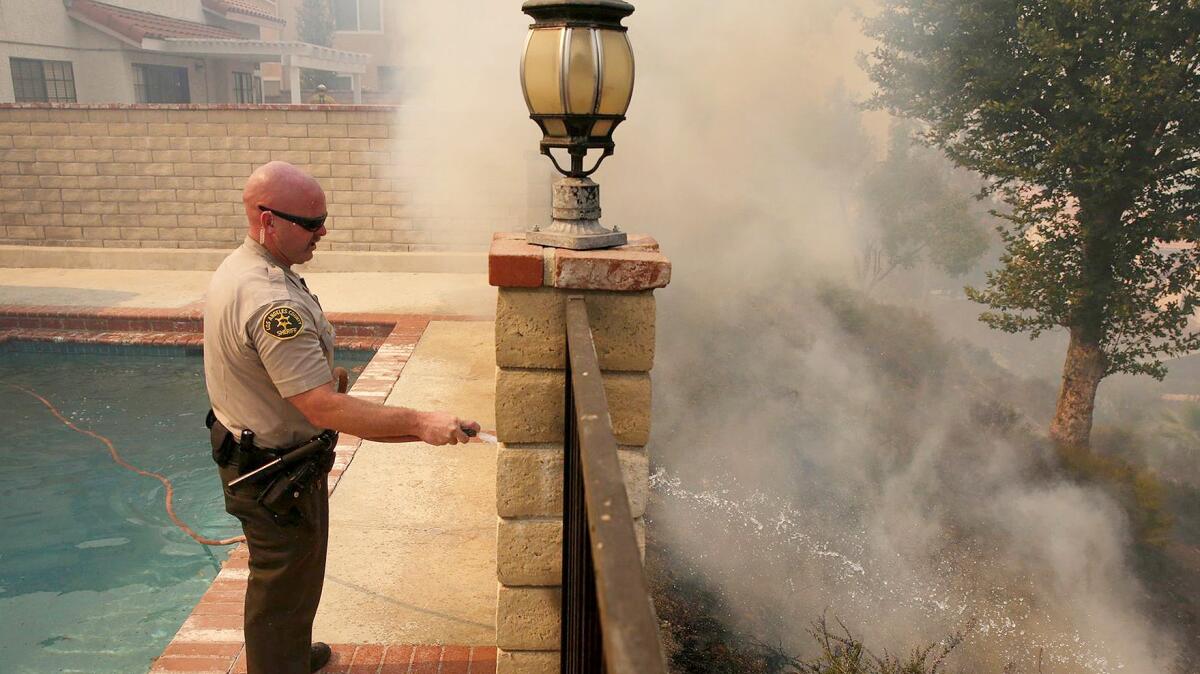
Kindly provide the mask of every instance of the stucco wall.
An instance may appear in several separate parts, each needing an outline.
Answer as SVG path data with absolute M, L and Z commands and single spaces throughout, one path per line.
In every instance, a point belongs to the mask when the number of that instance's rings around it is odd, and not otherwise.
M 0 244 L 181 248 L 225 248 L 240 242 L 245 228 L 239 193 L 252 168 L 275 158 L 297 163 L 318 178 L 328 193 L 331 232 L 320 246 L 336 250 L 412 251 L 425 250 L 483 250 L 495 229 L 525 229 L 526 212 L 519 207 L 527 195 L 514 195 L 516 206 L 489 216 L 487 223 L 465 217 L 451 205 L 414 196 L 398 165 L 396 110 L 380 106 L 93 106 L 0 104 Z
M 78 103 L 133 103 L 136 99 L 133 83 L 133 63 L 187 67 L 191 103 L 224 103 L 234 101 L 231 71 L 253 72 L 259 65 L 255 62 L 239 62 L 223 59 L 167 55 L 133 49 L 117 39 L 69 18 L 61 0 L 0 0 L 0 103 L 15 101 L 9 57 L 72 62 Z M 112 4 L 203 22 L 204 17 L 199 0 L 123 0 Z
M 78 101 L 114 100 L 112 91 L 125 91 L 122 78 L 123 50 L 116 39 L 77 23 L 68 17 L 62 2 L 58 0 L 32 0 L 28 1 L 0 0 L 0 102 L 14 101 L 13 84 L 9 57 L 67 61 L 73 62 Z M 132 89 L 130 85 L 128 99 L 132 102 Z
M 133 79 L 133 64 L 165 65 L 187 68 L 191 103 L 224 103 L 234 101 L 232 71 L 252 72 L 260 66 L 257 62 L 208 58 L 204 59 L 131 50 L 87 51 L 54 47 L 0 43 L 0 102 L 13 102 L 15 98 L 9 58 L 14 57 L 72 62 L 78 103 L 133 103 L 136 98 Z
M 404 3 L 381 2 L 381 31 L 335 31 L 332 36 L 332 47 L 337 49 L 371 54 L 371 60 L 363 79 L 364 91 L 375 93 L 380 92 L 379 66 L 399 66 L 397 41 L 400 37 L 405 17 Z M 281 40 L 298 41 L 298 10 L 301 0 L 278 0 L 276 13 L 288 22 L 281 32 Z M 288 85 L 285 77 L 281 83 L 285 90 Z
M 94 49 L 109 49 L 114 47 L 114 38 L 82 25 L 68 17 L 66 8 L 61 0 L 0 0 L 0 42 L 33 43 L 50 46 L 71 47 L 83 50 Z

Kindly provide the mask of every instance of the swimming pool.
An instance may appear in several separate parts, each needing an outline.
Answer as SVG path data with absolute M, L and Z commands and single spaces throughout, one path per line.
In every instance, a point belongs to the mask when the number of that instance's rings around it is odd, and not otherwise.
M 221 538 L 241 534 L 237 522 L 223 511 L 220 486 L 211 458 L 203 422 L 207 404 L 199 349 L 11 343 L 0 345 L 0 403 L 8 423 L 0 470 L 0 629 L 0 670 L 7 672 L 142 672 L 158 656 L 211 582 L 229 549 L 198 545 L 171 523 L 164 509 L 162 484 L 116 466 L 102 442 L 68 429 L 37 400 L 3 383 L 25 386 L 47 398 L 74 424 L 109 437 L 126 460 L 142 469 L 164 473 L 175 485 L 175 512 L 203 536 Z M 354 370 L 369 360 L 369 352 L 339 353 L 339 364 Z

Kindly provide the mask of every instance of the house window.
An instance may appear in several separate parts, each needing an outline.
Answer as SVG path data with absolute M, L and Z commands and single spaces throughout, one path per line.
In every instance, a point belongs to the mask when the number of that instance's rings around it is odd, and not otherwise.
M 332 0 L 332 7 L 336 31 L 361 32 L 381 32 L 381 9 L 380 0 Z
M 379 87 L 380 91 L 395 92 L 400 90 L 401 76 L 400 68 L 391 66 L 379 66 L 377 71 Z
M 234 91 L 236 103 L 261 103 L 261 80 L 251 73 L 241 72 L 234 72 Z
M 190 96 L 187 68 L 141 64 L 134 64 L 134 81 L 137 103 L 190 103 Z
M 77 102 L 72 62 L 63 61 L 49 61 L 15 58 L 10 58 L 10 62 L 16 102 Z

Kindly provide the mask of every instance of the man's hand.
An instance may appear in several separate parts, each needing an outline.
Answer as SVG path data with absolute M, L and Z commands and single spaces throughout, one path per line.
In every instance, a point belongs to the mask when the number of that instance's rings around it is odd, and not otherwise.
M 468 429 L 478 432 L 481 428 L 477 422 L 461 419 L 453 415 L 442 412 L 425 412 L 423 417 L 419 436 L 422 441 L 432 445 L 438 445 L 467 443 L 470 439 L 464 430 Z

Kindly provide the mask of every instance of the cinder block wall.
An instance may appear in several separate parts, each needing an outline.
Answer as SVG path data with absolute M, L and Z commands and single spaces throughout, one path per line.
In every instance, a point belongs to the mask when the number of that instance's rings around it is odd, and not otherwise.
M 650 433 L 651 371 L 655 342 L 655 302 L 652 291 L 669 283 L 670 265 L 651 238 L 632 236 L 630 246 L 610 250 L 578 252 L 542 248 L 525 243 L 524 235 L 501 234 L 494 240 L 488 261 L 491 284 L 499 287 L 496 326 L 497 363 L 496 406 L 497 431 L 500 442 L 497 459 L 497 572 L 498 582 L 497 615 L 498 674 L 549 674 L 559 670 L 564 465 L 565 305 L 568 296 L 585 296 L 610 412 L 637 538 L 644 551 L 644 515 L 648 491 L 648 456 L 646 448 Z
M 0 104 L 0 244 L 95 247 L 230 248 L 240 241 L 246 227 L 239 196 L 246 176 L 258 165 L 275 159 L 295 163 L 316 176 L 327 190 L 332 227 L 321 247 L 336 250 L 404 251 L 485 249 L 492 227 L 441 220 L 408 191 L 394 156 L 398 139 L 396 109 L 384 106 L 325 106 Z

